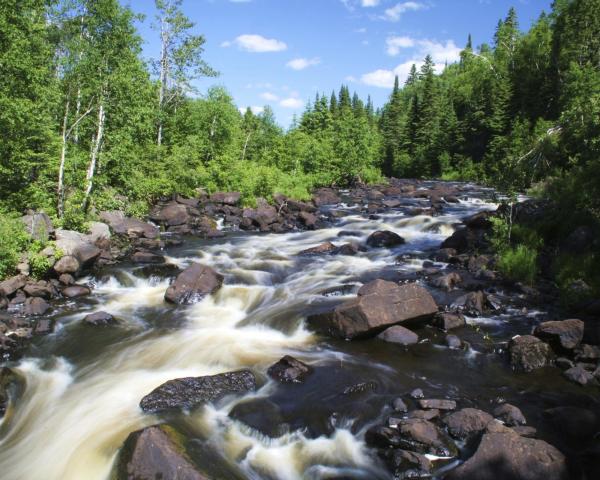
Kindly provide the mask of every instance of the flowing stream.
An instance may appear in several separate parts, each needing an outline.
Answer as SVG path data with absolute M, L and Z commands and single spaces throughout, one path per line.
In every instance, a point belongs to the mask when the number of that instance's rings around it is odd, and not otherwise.
M 225 238 L 213 240 L 186 239 L 184 246 L 168 250 L 168 263 L 182 268 L 192 262 L 205 263 L 226 276 L 222 290 L 194 305 L 175 308 L 162 300 L 169 281 L 169 267 L 116 266 L 86 280 L 95 283 L 93 295 L 82 303 L 63 303 L 57 316 L 59 328 L 53 335 L 38 339 L 31 353 L 15 367 L 26 378 L 26 388 L 9 420 L 0 425 L 0 477 L 5 480 L 107 480 L 119 448 L 130 432 L 161 421 L 158 417 L 143 414 L 138 405 L 141 398 L 165 381 L 179 377 L 209 375 L 246 367 L 257 373 L 261 386 L 257 392 L 202 408 L 174 419 L 198 437 L 198 454 L 222 458 L 224 478 L 278 479 L 365 478 L 391 478 L 362 442 L 365 429 L 384 413 L 393 399 L 418 387 L 434 398 L 452 397 L 484 409 L 500 397 L 515 402 L 534 422 L 540 406 L 554 395 L 552 383 L 561 379 L 545 376 L 514 377 L 498 353 L 496 343 L 531 329 L 544 312 L 522 311 L 518 304 L 497 317 L 469 319 L 471 325 L 459 334 L 472 345 L 467 350 L 452 350 L 444 346 L 442 333 L 427 327 L 418 332 L 422 342 L 408 349 L 374 339 L 348 342 L 319 338 L 304 326 L 305 317 L 354 294 L 361 284 L 375 278 L 417 278 L 429 253 L 454 231 L 461 218 L 480 210 L 496 208 L 489 190 L 468 186 L 459 204 L 448 204 L 440 216 L 408 216 L 408 204 L 373 219 L 356 208 L 342 204 L 334 208 L 339 219 L 328 229 L 284 234 L 246 234 L 230 231 Z M 252 398 L 267 398 L 279 407 L 288 429 L 272 439 L 227 416 L 234 405 Z M 301 257 L 296 253 L 326 241 L 341 243 L 350 239 L 362 243 L 371 232 L 388 229 L 406 238 L 406 244 L 394 249 L 371 249 L 354 256 Z M 300 385 L 277 385 L 266 376 L 266 368 L 288 353 L 316 368 L 310 380 Z M 88 328 L 80 322 L 85 315 L 101 309 L 122 320 L 122 326 L 103 329 Z M 352 231 L 353 237 L 338 238 L 339 231 Z M 368 389 L 351 389 L 353 385 L 370 382 Z

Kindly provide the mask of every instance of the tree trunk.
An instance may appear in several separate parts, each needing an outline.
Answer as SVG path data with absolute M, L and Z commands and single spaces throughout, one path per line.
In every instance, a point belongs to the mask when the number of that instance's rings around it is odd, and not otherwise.
M 90 159 L 90 163 L 87 171 L 86 180 L 86 187 L 83 204 L 84 211 L 87 211 L 89 202 L 89 198 L 93 187 L 93 182 L 97 161 L 101 147 L 103 138 L 105 118 L 105 111 L 102 103 L 100 103 L 98 111 L 98 128 L 92 145 L 92 149 Z
M 251 136 L 251 132 L 250 131 L 246 137 L 244 144 L 241 160 L 244 161 L 248 144 Z
M 163 129 L 163 124 L 162 117 L 166 93 L 168 87 L 169 71 L 168 46 L 170 37 L 168 28 L 165 21 L 164 16 L 161 19 L 161 49 L 160 72 L 159 107 L 158 129 L 157 140 L 157 146 L 160 147 L 162 143 Z
M 62 134 L 62 142 L 59 169 L 59 173 L 57 191 L 57 205 L 58 217 L 62 218 L 64 211 L 64 170 L 67 146 L 67 128 L 69 108 L 70 103 L 67 99 L 65 107 L 65 111 L 63 119 Z

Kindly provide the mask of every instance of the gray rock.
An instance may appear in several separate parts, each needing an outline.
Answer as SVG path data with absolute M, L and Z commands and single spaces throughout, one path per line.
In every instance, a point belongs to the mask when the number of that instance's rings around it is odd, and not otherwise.
M 390 343 L 394 343 L 406 346 L 411 345 L 418 343 L 419 338 L 417 334 L 406 328 L 398 325 L 387 328 L 376 337 Z
M 313 370 L 311 367 L 289 355 L 286 355 L 276 363 L 270 367 L 267 372 L 270 377 L 282 383 L 301 383 L 305 380 L 307 376 L 311 374 Z
M 173 283 L 167 290 L 165 294 L 165 300 L 172 303 L 179 304 L 190 304 L 199 301 L 207 295 L 211 294 L 221 288 L 223 281 L 223 276 L 214 271 L 212 268 L 200 264 L 194 263 L 179 274 Z
M 551 365 L 554 359 L 554 355 L 550 347 L 538 338 L 530 335 L 514 337 L 509 343 L 508 349 L 511 367 L 517 371 L 530 372 L 536 369 Z
M 420 399 L 418 402 L 421 408 L 426 409 L 451 410 L 456 409 L 456 403 L 454 400 L 442 399 Z
M 368 236 L 366 243 L 369 246 L 375 248 L 389 248 L 400 245 L 405 243 L 405 241 L 402 237 L 395 233 L 390 231 L 377 231 Z
M 577 319 L 568 319 L 570 320 L 544 322 L 537 326 L 534 332 L 535 336 L 548 343 L 557 351 L 569 351 L 575 349 L 583 339 L 584 327 L 584 322 Z
M 25 229 L 29 236 L 34 240 L 44 242 L 48 241 L 54 234 L 54 228 L 50 218 L 45 212 L 38 212 L 26 215 L 20 218 L 25 226 Z
M 406 404 L 401 398 L 398 398 L 393 401 L 393 408 L 395 412 L 407 413 L 408 409 L 408 408 Z
M 593 374 L 585 369 L 579 364 L 563 372 L 563 375 L 569 380 L 580 385 L 584 386 L 591 385 L 596 385 L 597 382 Z
M 50 309 L 50 305 L 42 298 L 38 297 L 30 297 L 25 301 L 25 305 L 24 312 L 26 316 L 39 316 L 44 314 Z
M 89 295 L 91 293 L 91 289 L 85 286 L 81 285 L 72 285 L 62 289 L 62 295 L 67 298 L 76 298 Z
M 98 327 L 110 326 L 115 325 L 119 323 L 112 315 L 106 312 L 101 311 L 86 315 L 83 319 L 83 322 L 88 325 Z
M 504 403 L 495 408 L 493 413 L 495 417 L 503 421 L 507 425 L 512 427 L 526 424 L 526 420 L 520 409 L 517 407 L 507 403 Z
M 77 258 L 70 255 L 66 255 L 62 257 L 55 263 L 53 268 L 57 274 L 61 275 L 66 273 L 71 274 L 75 273 L 80 269 L 80 264 Z
M 446 416 L 443 420 L 443 422 L 447 427 L 450 434 L 454 437 L 462 440 L 484 431 L 485 431 L 489 423 L 494 421 L 493 417 L 489 414 L 480 410 L 472 408 L 465 408 Z
M 17 275 L 0 282 L 0 289 L 6 296 L 10 296 L 14 294 L 18 290 L 22 288 L 26 285 L 27 281 L 27 277 L 23 275 Z

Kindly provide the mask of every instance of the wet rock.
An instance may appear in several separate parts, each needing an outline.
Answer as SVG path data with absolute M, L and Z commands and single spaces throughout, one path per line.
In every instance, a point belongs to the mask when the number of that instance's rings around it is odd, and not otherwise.
M 567 358 L 563 357 L 560 357 L 555 360 L 555 365 L 559 368 L 563 369 L 564 370 L 571 368 L 575 366 L 574 362 Z
M 330 188 L 320 188 L 315 191 L 312 198 L 315 205 L 318 207 L 326 205 L 331 205 L 339 203 L 341 200 L 340 198 L 334 190 Z
M 27 281 L 27 277 L 24 275 L 17 275 L 0 282 L 0 289 L 6 296 L 10 296 L 14 294 L 18 290 L 22 288 L 26 285 Z
M 425 456 L 418 453 L 405 450 L 394 449 L 396 450 L 386 450 L 380 453 L 389 469 L 394 473 L 396 479 L 406 479 L 429 478 L 432 467 L 431 461 Z
M 394 400 L 392 405 L 395 412 L 400 412 L 404 413 L 408 411 L 408 408 L 406 404 L 401 398 L 398 398 Z
M 514 480 L 567 480 L 569 476 L 565 456 L 554 447 L 541 440 L 524 438 L 514 433 L 486 433 L 474 455 L 463 464 L 450 472 L 445 478 L 449 480 L 495 480 L 499 479 Z
M 184 225 L 188 224 L 191 218 L 185 205 L 177 203 L 169 203 L 151 216 L 152 220 L 160 223 L 168 227 Z
M 404 449 L 421 453 L 427 453 L 439 456 L 454 456 L 457 452 L 456 447 L 452 441 L 437 427 L 429 421 L 422 419 L 416 419 L 404 419 L 400 421 L 397 428 L 400 437 L 399 446 Z
M 439 262 L 450 263 L 456 263 L 457 251 L 452 248 L 443 248 L 438 250 L 434 256 L 434 260 Z
M 35 212 L 21 217 L 21 220 L 25 226 L 25 229 L 28 235 L 34 240 L 42 242 L 48 241 L 54 235 L 54 228 L 50 218 L 45 212 Z
M 557 351 L 572 350 L 577 347 L 583 338 L 584 328 L 584 322 L 577 319 L 568 319 L 570 320 L 544 322 L 538 325 L 534 331 L 534 335 L 544 341 L 549 343 Z
M 493 417 L 489 414 L 480 410 L 472 408 L 465 408 L 446 416 L 443 420 L 443 422 L 447 427 L 450 434 L 454 437 L 462 440 L 484 431 L 485 431 L 489 423 L 494 421 Z
M 575 352 L 577 361 L 588 361 L 592 362 L 600 360 L 600 347 L 595 345 L 583 344 L 578 346 Z
M 452 307 L 457 308 L 463 311 L 468 314 L 473 315 L 482 315 L 486 310 L 486 295 L 481 290 L 476 292 L 470 292 L 456 299 L 452 305 Z
M 466 253 L 484 248 L 486 242 L 485 235 L 485 230 L 474 229 L 466 227 L 464 227 L 457 230 L 440 245 L 440 249 L 453 249 L 460 254 Z
M 72 285 L 65 288 L 63 288 L 61 292 L 64 297 L 69 298 L 76 298 L 86 296 L 91 294 L 91 289 L 85 286 L 81 285 Z
M 23 384 L 23 380 L 13 369 L 6 367 L 0 367 L 0 419 L 3 418 L 8 408 L 10 403 L 16 395 L 16 390 Z
M 305 227 L 309 229 L 313 229 L 317 227 L 318 223 L 318 218 L 312 213 L 305 211 L 301 211 L 298 215 L 299 220 L 300 220 Z
M 83 318 L 83 322 L 88 325 L 98 327 L 102 327 L 115 325 L 119 323 L 118 320 L 108 313 L 103 311 L 99 311 L 88 315 Z
M 320 245 L 303 250 L 298 253 L 298 255 L 304 256 L 323 255 L 327 254 L 331 254 L 337 250 L 338 248 L 336 245 L 330 242 L 325 242 Z
M 397 448 L 401 446 L 401 440 L 397 429 L 381 425 L 377 425 L 370 428 L 365 432 L 365 441 L 367 445 L 374 447 L 386 449 L 389 448 Z
M 61 275 L 67 273 L 71 274 L 75 273 L 79 270 L 80 266 L 79 261 L 73 256 L 69 255 L 65 255 L 58 260 L 55 264 L 53 268 L 57 274 Z
M 360 250 L 358 246 L 352 243 L 346 243 L 336 248 L 332 253 L 334 255 L 342 255 L 353 256 L 357 254 L 358 254 L 359 250 Z
M 457 285 L 462 282 L 462 278 L 457 272 L 453 272 L 448 274 L 437 277 L 431 280 L 430 283 L 432 286 L 449 291 L 453 289 Z
M 388 328 L 382 332 L 376 337 L 379 339 L 390 343 L 394 343 L 407 346 L 408 345 L 412 345 L 418 343 L 419 338 L 417 334 L 406 328 L 398 325 L 399 326 L 393 326 Z
M 517 371 L 530 372 L 536 369 L 551 365 L 554 358 L 554 354 L 549 346 L 538 338 L 530 335 L 515 336 L 509 343 L 508 349 L 511 367 Z
M 405 241 L 402 237 L 395 233 L 390 231 L 376 231 L 367 237 L 366 243 L 369 247 L 376 248 L 388 248 L 400 245 L 405 243 Z
M 579 364 L 563 372 L 563 375 L 569 380 L 580 385 L 585 386 L 592 384 L 596 386 L 597 382 L 593 374 L 585 369 L 584 367 Z
M 167 425 L 156 425 L 131 433 L 127 438 L 118 456 L 115 466 L 114 478 L 118 480 L 150 480 L 163 479 L 192 480 L 209 480 L 209 478 L 200 472 L 192 462 L 186 453 L 178 433 Z
M 206 296 L 215 292 L 222 286 L 223 280 L 223 276 L 214 271 L 212 268 L 200 264 L 194 263 L 180 273 L 172 284 L 167 290 L 165 294 L 165 300 L 172 303 L 179 304 L 189 304 L 197 302 Z
M 494 409 L 493 413 L 495 417 L 503 421 L 507 425 L 512 427 L 526 424 L 526 420 L 520 409 L 517 407 L 507 403 L 503 403 L 505 404 L 500 405 Z
M 520 426 L 515 426 L 512 428 L 514 432 L 523 437 L 531 438 L 535 438 L 537 434 L 537 429 L 533 427 L 529 426 L 524 426 L 518 425 Z
M 291 356 L 287 355 L 270 367 L 267 372 L 270 377 L 282 383 L 302 383 L 311 372 L 312 374 L 312 368 Z
M 424 394 L 422 390 L 423 389 L 418 388 L 413 390 L 410 393 L 411 398 L 416 399 L 420 399 L 424 398 Z
M 489 211 L 481 211 L 470 216 L 462 220 L 465 225 L 469 228 L 474 229 L 487 229 L 492 227 L 492 222 L 488 219 L 493 216 L 493 213 Z
M 238 204 L 241 198 L 241 192 L 216 192 L 209 197 L 210 202 L 220 204 L 234 206 Z
M 387 208 L 391 208 L 389 209 L 400 207 L 402 204 L 402 200 L 398 199 L 388 199 L 386 200 L 385 200 L 381 203 Z
M 440 410 L 434 409 L 430 409 L 428 410 L 414 410 L 408 413 L 407 418 L 415 419 L 434 420 L 440 416 Z
M 332 336 L 351 339 L 358 337 L 373 336 L 387 327 L 404 322 L 416 323 L 431 318 L 437 311 L 437 306 L 429 293 L 422 287 L 414 283 L 401 285 L 382 280 L 376 280 L 364 286 L 360 289 L 356 298 L 343 303 L 335 308 L 333 312 L 312 316 L 307 319 L 309 325 L 318 331 Z
M 229 414 L 229 417 L 239 421 L 267 436 L 273 438 L 277 438 L 289 431 L 289 425 L 285 423 L 280 407 L 268 399 L 262 398 L 258 398 L 236 404 Z
M 131 259 L 133 263 L 150 264 L 160 264 L 165 263 L 165 258 L 161 255 L 156 254 L 151 252 L 139 251 L 133 254 Z
M 360 237 L 362 236 L 362 232 L 358 231 L 342 230 L 338 232 L 337 237 Z
M 50 309 L 50 305 L 42 298 L 38 297 L 29 297 L 25 302 L 24 314 L 27 316 L 38 316 L 43 315 Z
M 445 340 L 446 345 L 450 348 L 457 349 L 461 348 L 462 346 L 462 342 L 460 338 L 455 335 L 446 335 Z
M 442 312 L 435 316 L 433 320 L 433 325 L 446 331 L 462 327 L 466 325 L 465 317 L 461 314 L 457 313 Z
M 562 406 L 545 410 L 544 415 L 557 432 L 570 441 L 584 441 L 589 440 L 596 435 L 600 428 L 600 412 L 594 411 L 589 409 L 571 406 Z
M 189 377 L 171 380 L 159 386 L 141 400 L 140 407 L 145 413 L 154 413 L 176 409 L 190 410 L 204 403 L 216 401 L 228 395 L 245 393 L 256 389 L 256 380 L 253 373 L 247 369 L 210 376 L 196 377 Z
M 33 335 L 48 335 L 53 333 L 55 328 L 55 323 L 53 319 L 39 319 L 36 324 L 33 330 Z
M 345 395 L 349 395 L 360 394 L 367 392 L 374 391 L 377 389 L 377 383 L 370 381 L 368 382 L 362 382 L 355 384 L 349 386 L 345 388 L 342 393 Z
M 421 408 L 426 409 L 451 410 L 456 409 L 456 402 L 452 400 L 444 399 L 420 399 L 418 402 Z

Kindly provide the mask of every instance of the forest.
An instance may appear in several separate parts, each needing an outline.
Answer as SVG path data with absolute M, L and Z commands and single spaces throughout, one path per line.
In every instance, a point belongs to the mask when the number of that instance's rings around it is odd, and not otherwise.
M 269 106 L 261 114 L 240 113 L 230 94 L 220 86 L 199 93 L 192 85 L 197 78 L 219 76 L 203 59 L 204 36 L 195 34 L 194 24 L 182 13 L 181 2 L 156 2 L 158 13 L 156 35 L 161 37 L 161 57 L 150 61 L 142 57 L 142 40 L 136 30 L 137 15 L 116 0 L 4 0 L 0 15 L 0 135 L 0 207 L 4 257 L 20 243 L 12 218 L 30 209 L 46 211 L 61 227 L 82 230 L 98 210 L 119 209 L 141 218 L 158 198 L 176 193 L 190 195 L 198 191 L 239 190 L 246 205 L 278 192 L 300 199 L 308 198 L 313 188 L 375 182 L 389 176 L 477 181 L 510 193 L 525 192 L 558 199 L 564 222 L 553 222 L 568 229 L 578 222 L 598 222 L 600 214 L 600 0 L 558 0 L 524 33 L 513 8 L 498 23 L 492 44 L 475 45 L 469 35 L 459 61 L 437 71 L 430 56 L 418 70 L 415 65 L 403 86 L 397 81 L 386 105 L 376 109 L 370 99 L 361 99 L 345 85 L 333 92 L 318 94 L 287 130 L 278 125 Z

